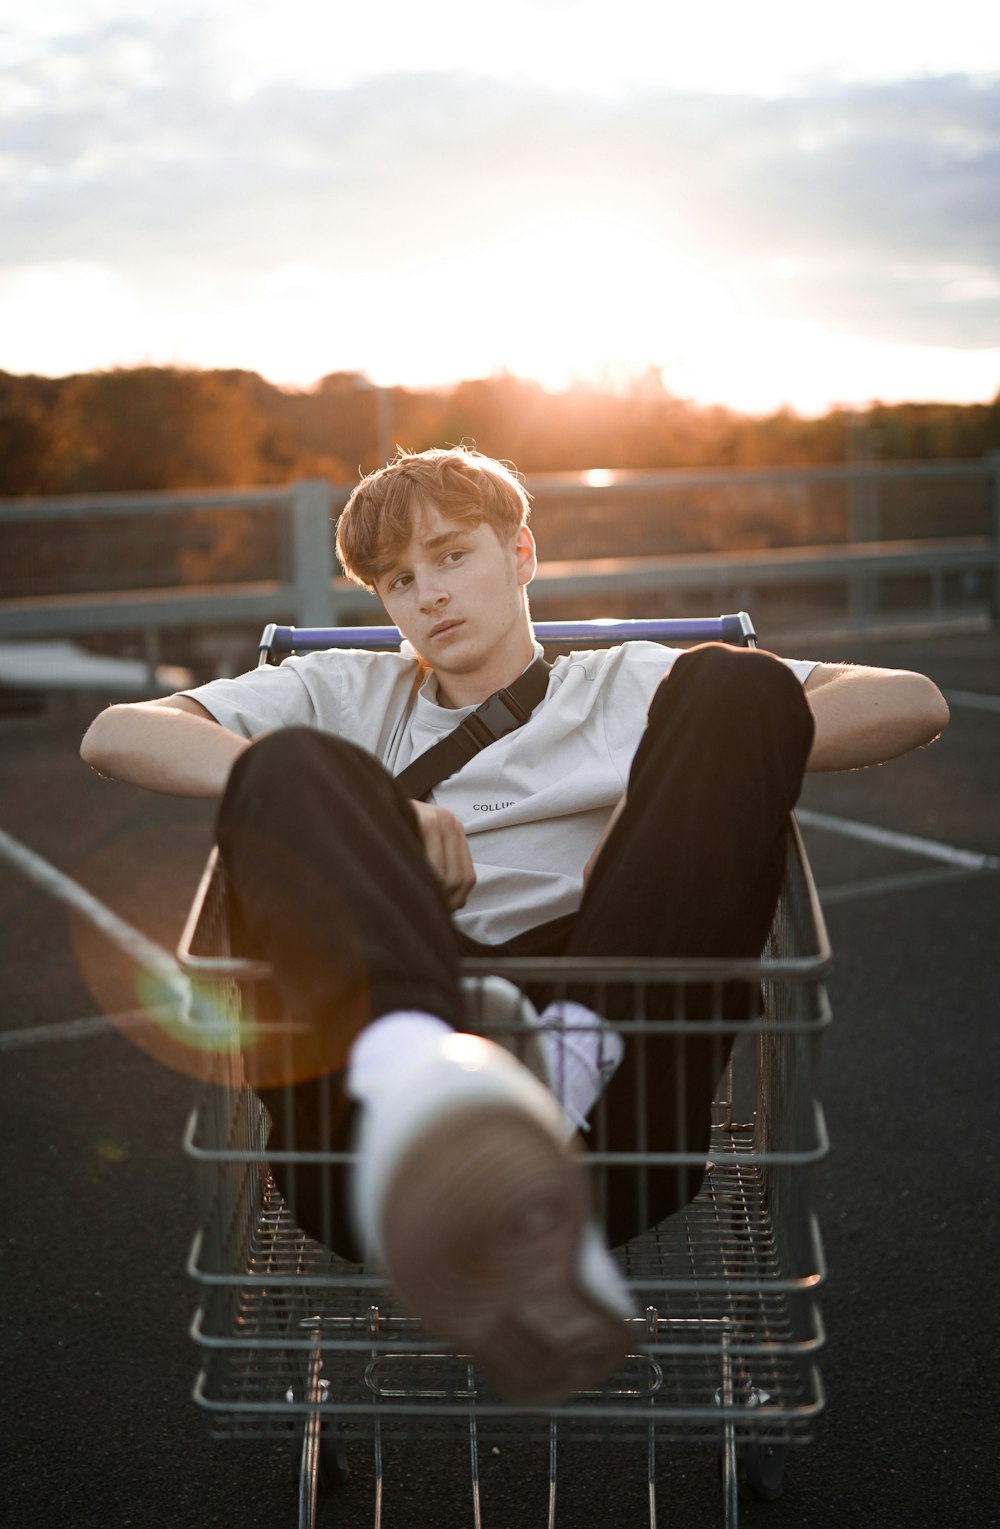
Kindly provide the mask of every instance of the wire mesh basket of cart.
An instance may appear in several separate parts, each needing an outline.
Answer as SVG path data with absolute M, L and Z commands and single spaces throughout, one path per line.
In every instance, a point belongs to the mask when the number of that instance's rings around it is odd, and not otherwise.
M 375 1495 L 364 1520 L 381 1529 L 388 1446 L 398 1438 L 463 1439 L 470 1465 L 468 1517 L 475 1526 L 490 1522 L 478 1462 L 512 1440 L 537 1446 L 548 1466 L 547 1523 L 558 1522 L 560 1456 L 580 1442 L 614 1451 L 626 1443 L 629 1468 L 640 1470 L 650 1526 L 657 1525 L 657 1445 L 711 1440 L 717 1447 L 724 1523 L 735 1529 L 741 1497 L 772 1498 L 781 1493 L 788 1446 L 807 1441 L 824 1401 L 816 1356 L 824 1340 L 817 1295 L 825 1273 L 820 1236 L 810 1197 L 811 1170 L 828 1148 L 817 1079 L 819 1038 L 830 1018 L 824 982 L 831 959 L 822 914 L 800 836 L 791 825 L 784 880 L 767 945 L 757 961 L 506 959 L 464 963 L 472 1027 L 516 1047 L 515 1018 L 476 1023 L 477 981 L 496 973 L 523 987 L 543 981 L 555 997 L 586 983 L 595 1012 L 627 1013 L 615 1026 L 636 1056 L 633 1136 L 628 1150 L 609 1150 L 602 1104 L 595 1110 L 586 1144 L 600 1208 L 610 1176 L 627 1174 L 640 1202 L 655 1174 L 705 1175 L 693 1201 L 614 1252 L 633 1298 L 626 1365 L 600 1388 L 545 1409 L 516 1409 L 495 1395 L 471 1358 L 451 1351 L 398 1307 L 378 1268 L 346 1262 L 299 1228 L 296 1181 L 332 1174 L 351 1154 L 295 1147 L 294 1089 L 267 1091 L 267 1108 L 251 1084 L 246 1051 L 262 1030 L 278 1037 L 289 1027 L 266 966 L 232 951 L 223 863 L 213 851 L 192 907 L 178 954 L 196 990 L 192 1021 L 211 1060 L 210 1077 L 188 1122 L 184 1147 L 197 1164 L 199 1220 L 188 1267 L 200 1290 L 192 1332 L 202 1358 L 194 1393 L 218 1437 L 285 1438 L 297 1456 L 299 1525 L 315 1524 L 319 1486 L 333 1486 L 365 1451 Z M 673 1064 L 667 1087 L 678 1087 L 696 1045 L 718 1078 L 708 1152 L 651 1150 L 646 1055 L 667 1041 Z M 637 635 L 679 643 L 713 637 L 753 644 L 753 628 L 744 614 L 707 621 L 602 624 L 602 641 Z M 269 629 L 264 644 L 293 646 L 373 645 L 370 631 Z M 543 641 L 595 640 L 594 623 L 537 624 Z M 726 996 L 735 983 L 761 995 L 749 1019 L 730 1019 Z M 280 1153 L 267 1149 L 274 1113 L 285 1109 Z

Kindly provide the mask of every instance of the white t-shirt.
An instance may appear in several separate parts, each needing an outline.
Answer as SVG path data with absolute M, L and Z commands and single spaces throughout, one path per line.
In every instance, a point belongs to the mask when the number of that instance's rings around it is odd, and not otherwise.
M 487 747 L 432 792 L 428 800 L 451 811 L 464 826 L 478 878 L 466 905 L 454 915 L 458 927 L 473 938 L 492 945 L 574 910 L 581 900 L 583 870 L 623 792 L 656 687 L 683 650 L 643 640 L 615 647 L 575 653 L 554 660 L 545 699 L 526 725 Z M 394 776 L 476 709 L 438 706 L 436 682 L 405 647 L 399 654 L 329 649 L 186 691 L 221 723 L 244 738 L 287 726 L 303 725 L 334 733 L 371 751 Z M 804 683 L 814 664 L 785 660 Z

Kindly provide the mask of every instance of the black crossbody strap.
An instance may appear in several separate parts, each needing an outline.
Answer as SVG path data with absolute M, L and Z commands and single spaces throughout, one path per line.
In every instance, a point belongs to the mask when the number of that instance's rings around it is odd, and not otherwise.
M 545 695 L 551 666 L 539 656 L 511 686 L 495 693 L 453 730 L 404 768 L 395 779 L 411 799 L 422 800 L 439 784 L 453 774 L 485 747 L 522 726 Z

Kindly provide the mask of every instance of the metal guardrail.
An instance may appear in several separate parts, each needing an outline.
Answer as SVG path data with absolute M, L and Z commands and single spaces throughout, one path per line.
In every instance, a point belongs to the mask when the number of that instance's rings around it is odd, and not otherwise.
M 329 618 L 333 562 L 330 529 L 331 513 L 346 501 L 349 489 L 335 490 L 324 480 L 305 480 L 292 485 L 264 488 L 167 493 L 90 495 L 0 501 L 0 527 L 21 524 L 29 534 L 40 525 L 85 523 L 94 518 L 126 520 L 221 508 L 254 512 L 278 511 L 284 522 L 287 578 L 244 583 L 196 583 L 167 587 L 107 588 L 81 593 L 18 596 L 0 601 L 0 638 L 32 638 L 151 628 L 184 627 L 198 621 L 227 623 L 271 619 L 276 611 L 319 623 Z
M 949 575 L 973 576 L 984 589 L 993 618 L 1000 618 L 1000 452 L 980 460 L 897 464 L 850 464 L 802 469 L 779 468 L 650 472 L 595 471 L 538 475 L 527 481 L 539 508 L 558 499 L 607 505 L 614 513 L 637 501 L 669 503 L 696 490 L 748 491 L 771 487 L 795 491 L 818 485 L 840 485 L 846 497 L 844 543 L 541 563 L 534 590 L 538 601 L 592 596 L 592 606 L 603 610 L 619 596 L 642 592 L 662 610 L 672 591 L 738 592 L 738 603 L 749 604 L 762 588 L 836 582 L 846 586 L 848 622 L 863 628 L 872 610 L 871 591 L 879 581 L 918 574 L 930 578 L 929 617 L 946 615 L 945 583 Z M 0 601 L 0 640 L 11 641 L 136 631 L 145 634 L 147 655 L 152 663 L 159 632 L 202 625 L 220 628 L 278 620 L 305 627 L 371 621 L 379 603 L 335 573 L 330 521 L 348 497 L 349 488 L 309 479 L 289 486 L 176 493 L 94 495 L 0 501 L 0 533 L 22 526 L 24 535 L 43 542 L 75 528 L 78 536 L 95 520 L 133 528 L 172 513 L 221 510 L 268 511 L 280 519 L 279 577 L 266 580 L 198 583 L 19 595 Z M 935 492 L 978 479 L 988 499 L 990 525 L 984 534 L 881 539 L 878 510 L 880 486 L 914 480 Z

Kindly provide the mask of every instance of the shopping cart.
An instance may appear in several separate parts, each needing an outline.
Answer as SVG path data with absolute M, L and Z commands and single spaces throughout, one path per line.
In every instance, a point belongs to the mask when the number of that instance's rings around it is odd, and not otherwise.
M 650 1526 L 656 1529 L 657 1442 L 713 1440 L 717 1443 L 725 1524 L 735 1529 L 740 1495 L 769 1499 L 780 1494 L 787 1446 L 807 1439 L 824 1400 L 815 1356 L 824 1339 L 816 1294 L 825 1274 L 819 1231 L 809 1200 L 810 1167 L 826 1153 L 827 1139 L 817 1092 L 817 1041 L 830 1017 L 824 982 L 831 954 L 801 838 L 791 826 L 785 876 L 768 943 L 759 960 L 478 960 L 463 963 L 473 1010 L 477 979 L 494 972 L 522 985 L 544 980 L 556 996 L 583 980 L 592 986 L 594 1009 L 608 1013 L 611 992 L 627 991 L 631 1018 L 615 1026 L 638 1055 L 634 1147 L 608 1152 L 602 1108 L 596 1110 L 589 1144 L 599 1206 L 609 1170 L 631 1169 L 640 1193 L 654 1168 L 702 1171 L 705 1154 L 648 1151 L 643 1061 L 652 1036 L 669 1035 L 681 1080 L 689 1045 L 711 1045 L 722 1081 L 712 1108 L 710 1151 L 702 1189 L 686 1208 L 615 1252 L 635 1301 L 626 1366 L 603 1387 L 546 1410 L 518 1410 L 496 1397 L 469 1357 L 451 1352 L 398 1307 L 378 1270 L 346 1262 L 298 1228 L 296 1176 L 331 1174 L 350 1154 L 295 1149 L 292 1091 L 271 1110 L 287 1108 L 280 1153 L 267 1154 L 269 1115 L 245 1077 L 247 1037 L 287 1026 L 265 965 L 231 952 L 223 864 L 213 852 L 191 910 L 178 954 L 196 989 L 191 1022 L 212 1062 L 210 1081 L 188 1123 L 184 1147 L 198 1163 L 200 1219 L 188 1266 L 202 1293 L 191 1331 L 204 1356 L 194 1395 L 220 1437 L 284 1437 L 296 1453 L 300 1529 L 315 1524 L 318 1486 L 345 1475 L 348 1449 L 372 1451 L 375 1529 L 381 1526 L 386 1444 L 403 1436 L 431 1440 L 461 1432 L 468 1442 L 474 1526 L 482 1524 L 479 1460 L 508 1440 L 535 1440 L 548 1454 L 548 1529 L 556 1523 L 559 1454 L 578 1441 L 640 1445 Z M 644 637 L 677 643 L 714 639 L 754 645 L 753 624 L 742 613 L 709 620 L 535 624 L 543 642 L 596 644 Z M 287 650 L 397 645 L 395 628 L 299 629 L 271 626 L 261 641 L 261 663 Z M 734 981 L 760 986 L 760 1016 L 737 1023 L 727 1016 L 726 993 Z M 489 1032 L 515 1046 L 523 1037 L 493 1016 Z M 280 1160 L 281 1194 L 271 1174 Z

